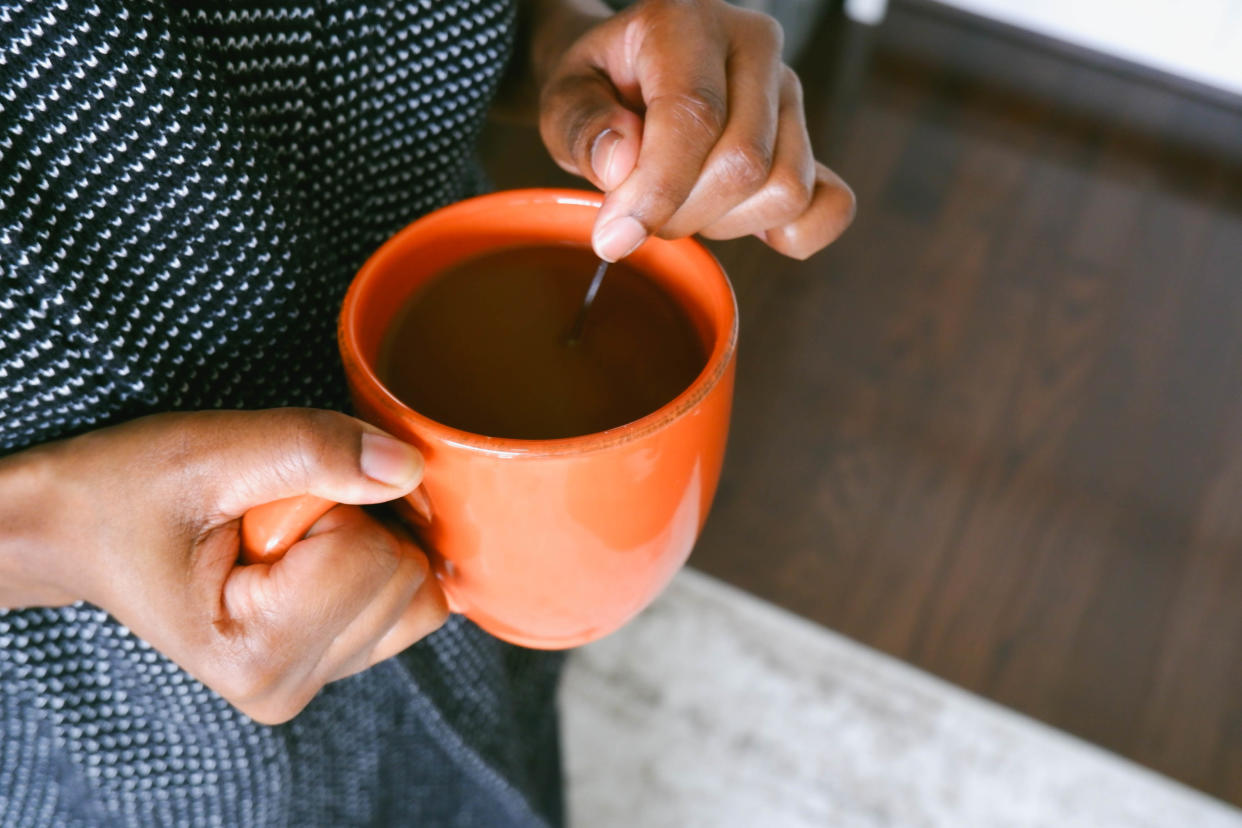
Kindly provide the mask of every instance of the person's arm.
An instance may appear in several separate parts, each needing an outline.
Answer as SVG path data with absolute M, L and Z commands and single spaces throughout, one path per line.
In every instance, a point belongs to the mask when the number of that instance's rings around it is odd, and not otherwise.
M 541 135 L 554 160 L 566 170 L 583 176 L 607 194 L 595 227 L 593 245 L 602 259 L 621 259 L 650 235 L 675 238 L 697 233 L 714 240 L 754 235 L 780 253 L 803 259 L 835 240 L 853 219 L 854 195 L 839 177 L 814 157 L 803 111 L 802 87 L 795 73 L 781 61 L 782 31 L 770 17 L 716 0 L 643 0 L 613 15 L 596 0 L 528 0 L 524 6 L 525 51 L 519 53 L 514 89 L 527 89 L 527 99 L 537 99 Z
M 355 505 L 334 507 L 276 563 L 239 564 L 239 518 L 253 506 L 306 492 L 350 504 L 382 503 L 410 492 L 421 479 L 422 461 L 416 450 L 351 417 L 303 408 L 249 412 L 221 411 L 157 415 L 19 452 L 0 460 L 0 607 L 54 606 L 84 600 L 101 607 L 251 717 L 266 723 L 284 722 L 301 710 L 322 686 L 391 656 L 443 624 L 447 605 L 424 555 L 402 531 L 383 525 Z

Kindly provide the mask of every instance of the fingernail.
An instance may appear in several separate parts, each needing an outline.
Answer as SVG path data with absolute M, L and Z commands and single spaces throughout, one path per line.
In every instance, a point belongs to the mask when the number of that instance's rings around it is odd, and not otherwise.
M 616 180 L 618 172 L 613 163 L 616 150 L 622 140 L 622 136 L 613 129 L 609 128 L 598 134 L 593 144 L 590 155 L 592 169 L 605 190 L 610 191 L 621 183 Z
M 616 262 L 633 252 L 647 237 L 647 231 L 637 220 L 629 216 L 621 216 L 610 221 L 594 232 L 593 247 L 600 257 L 610 262 Z
M 401 489 L 411 489 L 420 481 L 423 468 L 423 458 L 417 450 L 407 444 L 385 435 L 367 432 L 362 435 L 360 465 L 362 472 L 368 477 L 378 482 Z

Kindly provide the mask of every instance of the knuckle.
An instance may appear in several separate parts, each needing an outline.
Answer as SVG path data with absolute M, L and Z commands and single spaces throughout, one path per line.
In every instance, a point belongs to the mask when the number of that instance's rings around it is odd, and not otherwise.
M 421 586 L 431 574 L 431 566 L 429 560 L 421 550 L 415 549 L 407 549 L 406 555 L 410 561 L 412 569 L 411 579 Z
M 767 185 L 774 208 L 789 219 L 795 218 L 803 213 L 810 203 L 812 195 L 812 187 L 798 175 L 787 170 L 774 173 Z
M 785 36 L 783 27 L 779 21 L 772 17 L 766 14 L 760 14 L 762 21 L 760 24 L 763 35 L 770 43 L 773 51 L 777 53 L 781 52 L 784 46 Z
M 434 624 L 434 628 L 438 629 L 442 625 L 447 622 L 451 614 L 446 600 L 437 600 L 434 604 L 434 608 L 432 614 Z
M 325 435 L 337 430 L 339 416 L 336 412 L 314 408 L 290 408 L 284 410 L 290 419 L 290 425 L 299 437 L 322 441 Z
M 363 549 L 364 553 L 371 564 L 371 570 L 375 575 L 385 579 L 392 577 L 400 567 L 403 556 L 399 541 L 389 532 L 377 527 L 377 531 L 370 533 L 370 537 L 366 541 L 359 544 Z
M 370 596 L 399 574 L 403 561 L 406 556 L 401 543 L 392 532 L 365 514 L 359 507 L 338 505 L 337 509 L 357 510 L 364 516 L 363 520 L 348 527 L 348 531 L 338 536 L 334 541 L 340 550 L 347 550 L 352 565 L 346 571 L 341 571 L 339 584 L 344 593 L 350 596 L 349 601 L 360 600 L 357 596 Z
M 449 618 L 450 612 L 444 594 L 439 588 L 430 589 L 420 588 L 414 599 L 419 604 L 416 634 L 420 637 L 428 635 L 443 626 Z
M 235 706 L 256 705 L 276 696 L 290 674 L 295 672 L 297 664 L 296 648 L 289 647 L 290 639 L 272 624 L 263 622 L 226 632 L 222 631 L 200 648 L 202 673 L 199 678 Z
M 338 443 L 339 423 L 336 413 L 318 409 L 299 408 L 288 410 L 291 443 L 297 450 L 289 454 L 291 467 L 283 471 L 291 476 L 299 475 L 306 480 L 323 466 Z
M 745 39 L 747 43 L 773 53 L 779 53 L 784 46 L 784 31 L 782 25 L 770 15 L 762 12 L 750 9 L 737 9 L 738 17 L 745 29 Z
M 234 704 L 240 711 L 261 725 L 273 726 L 283 724 L 293 719 L 303 710 L 311 699 L 297 700 L 286 698 L 265 700 L 263 702 L 248 704 Z
M 580 81 L 579 76 L 574 74 L 560 73 L 548 79 L 539 91 L 539 98 L 541 117 L 554 119 L 568 108 L 568 101 L 572 100 L 574 91 Z
M 566 76 L 550 82 L 541 94 L 540 132 L 547 144 L 575 157 L 580 156 L 593 131 L 592 127 L 607 113 L 591 93 L 596 82 L 580 76 Z
M 723 95 L 714 88 L 703 85 L 695 87 L 690 91 L 665 95 L 657 99 L 662 106 L 666 107 L 674 121 L 683 132 L 695 137 L 714 139 L 723 131 L 727 118 L 727 103 Z
M 441 628 L 447 621 L 450 615 L 450 611 L 444 602 L 436 602 L 430 611 L 428 620 L 425 630 L 427 635 Z
M 781 71 L 781 84 L 791 93 L 794 106 L 797 108 L 801 108 L 803 104 L 803 89 L 801 81 L 796 72 L 788 64 L 783 64 Z
M 235 656 L 226 664 L 219 665 L 208 682 L 226 699 L 237 706 L 259 704 L 272 695 L 280 680 L 281 668 L 268 654 L 262 654 L 252 650 L 243 655 Z
M 289 715 L 284 711 L 279 711 L 271 710 L 265 706 L 251 709 L 243 708 L 238 707 L 241 711 L 258 724 L 268 726 L 275 726 L 287 723 L 293 718 L 293 715 Z
M 726 185 L 732 188 L 752 193 L 758 190 L 768 178 L 773 159 L 772 148 L 765 144 L 752 141 L 735 145 L 722 154 L 719 163 L 719 176 Z
M 646 2 L 632 4 L 634 16 L 650 26 L 687 21 L 697 23 L 702 21 L 706 8 L 713 0 L 663 0 L 650 0 Z
M 666 223 L 676 212 L 686 199 L 690 186 L 661 180 L 652 184 L 642 195 L 633 213 L 648 230 L 663 238 L 669 238 L 665 234 L 668 230 Z

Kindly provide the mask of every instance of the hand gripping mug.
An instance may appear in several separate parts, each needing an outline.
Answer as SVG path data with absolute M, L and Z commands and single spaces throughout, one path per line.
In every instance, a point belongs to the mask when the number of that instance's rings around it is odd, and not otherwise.
M 506 248 L 534 244 L 588 243 L 601 195 L 570 190 L 541 189 L 499 192 L 456 203 L 413 222 L 378 249 L 356 274 L 340 311 L 338 345 L 357 416 L 418 447 L 427 462 L 422 484 L 398 506 L 426 553 L 451 607 L 500 639 L 532 648 L 555 649 L 579 646 L 616 630 L 651 602 L 684 564 L 708 514 L 721 471 L 732 401 L 738 324 L 733 290 L 717 260 L 697 241 L 650 239 L 627 259 L 684 308 L 709 357 L 702 371 L 675 399 L 636 421 L 600 433 L 550 440 L 505 439 L 466 432 L 435 421 L 404 405 L 378 379 L 375 368 L 387 330 L 408 298 L 432 277 L 467 259 Z M 334 503 L 306 494 L 258 507 L 243 517 L 243 544 L 251 553 L 269 558 L 294 544 Z

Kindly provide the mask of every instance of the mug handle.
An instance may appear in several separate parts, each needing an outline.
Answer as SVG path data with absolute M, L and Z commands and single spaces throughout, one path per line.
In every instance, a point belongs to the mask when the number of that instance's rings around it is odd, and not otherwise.
M 241 531 L 241 560 L 246 564 L 271 563 L 279 559 L 295 543 L 327 512 L 338 504 L 332 500 L 308 494 L 304 494 L 266 503 L 250 509 L 242 516 Z M 410 522 L 424 527 L 430 524 L 431 516 L 430 503 L 422 484 L 411 493 L 395 503 L 400 516 Z
M 309 494 L 305 494 L 270 502 L 253 508 L 243 514 L 241 528 L 241 559 L 246 564 L 271 563 L 277 560 L 313 526 L 323 515 L 338 504 L 331 500 Z

